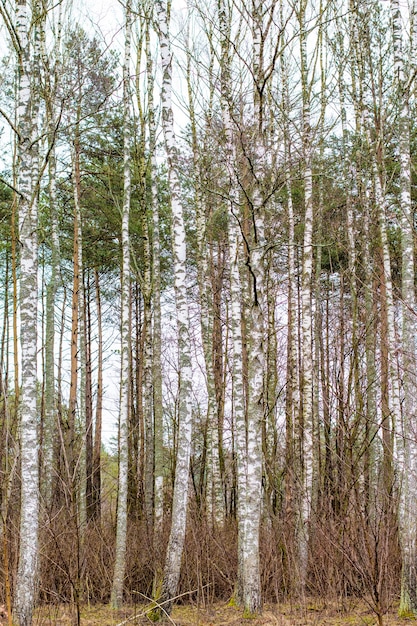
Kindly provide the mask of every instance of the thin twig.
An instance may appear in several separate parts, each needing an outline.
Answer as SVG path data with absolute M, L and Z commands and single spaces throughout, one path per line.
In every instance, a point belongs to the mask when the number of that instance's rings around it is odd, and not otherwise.
M 115 626 L 123 626 L 129 622 L 137 618 L 144 617 L 155 608 L 161 609 L 165 614 L 173 625 L 176 626 L 175 622 L 172 619 L 168 614 L 163 607 L 163 605 L 167 604 L 187 595 L 192 595 L 190 594 L 195 593 L 199 590 L 197 589 L 180 594 L 161 603 L 159 603 L 155 600 L 138 591 L 134 591 L 134 592 L 150 602 L 154 605 L 146 609 L 141 613 L 130 617 L 124 620 Z M 203 588 L 210 586 L 210 584 L 206 584 Z
M 10 189 L 15 193 L 18 195 L 23 198 L 24 197 L 22 193 L 15 187 L 6 180 L 1 176 L 0 177 L 0 183 L 4 185 Z
M 168 612 L 164 609 L 163 604 L 165 604 L 171 601 L 172 600 L 167 600 L 162 603 L 159 603 L 155 600 L 153 600 L 149 598 L 143 594 L 139 592 L 136 592 L 144 598 L 151 601 L 154 606 L 148 607 L 150 608 L 145 611 L 145 616 L 149 612 L 155 609 L 155 607 L 163 611 L 163 612 L 173 626 L 177 626 L 173 620 L 170 616 Z
M 173 625 L 176 626 L 175 622 L 172 619 L 162 605 L 167 603 L 171 600 L 168 600 L 160 604 L 156 601 L 149 598 L 143 594 L 139 592 L 135 592 L 142 596 L 146 599 L 152 601 L 153 606 L 146 609 L 142 613 L 136 614 L 124 620 L 115 626 L 123 626 L 129 622 L 133 620 L 138 618 L 147 616 L 149 612 L 157 608 L 161 609 L 165 614 Z
M 0 113 L 2 116 L 7 122 L 11 128 L 17 136 L 20 141 L 21 136 L 17 128 L 14 124 L 10 118 L 5 112 L 3 109 L 0 109 Z

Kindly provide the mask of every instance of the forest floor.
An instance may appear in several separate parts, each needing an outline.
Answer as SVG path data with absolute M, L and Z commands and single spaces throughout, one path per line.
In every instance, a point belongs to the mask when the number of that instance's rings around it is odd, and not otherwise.
M 164 626 L 369 626 L 378 624 L 377 617 L 366 603 L 360 600 L 351 599 L 342 601 L 328 601 L 312 600 L 304 605 L 285 603 L 277 605 L 265 605 L 262 615 L 255 618 L 244 618 L 242 611 L 235 607 L 224 603 L 217 603 L 206 609 L 192 605 L 175 607 L 169 620 L 164 620 Z M 81 626 L 152 626 L 153 622 L 146 616 L 146 607 L 136 606 L 127 607 L 122 610 L 114 610 L 108 605 L 93 605 L 83 607 L 81 614 Z M 74 624 L 69 605 L 49 606 L 38 609 L 34 621 L 34 626 L 70 626 Z M 410 618 L 399 618 L 397 611 L 398 607 L 394 605 L 383 617 L 383 626 L 405 626 L 415 621 Z

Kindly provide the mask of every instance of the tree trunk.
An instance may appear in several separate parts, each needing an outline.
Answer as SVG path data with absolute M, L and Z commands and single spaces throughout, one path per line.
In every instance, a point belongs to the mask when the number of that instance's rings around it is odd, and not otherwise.
M 182 555 L 184 545 L 188 504 L 188 490 L 192 427 L 192 409 L 191 402 L 192 380 L 187 289 L 186 246 L 184 222 L 179 183 L 176 139 L 174 131 L 172 101 L 172 58 L 168 27 L 168 15 L 167 6 L 164 0 L 156 0 L 155 5 L 158 20 L 160 49 L 163 76 L 162 87 L 162 121 L 166 151 L 168 160 L 168 170 L 172 219 L 172 235 L 174 274 L 174 284 L 176 304 L 178 349 L 179 353 L 179 380 L 180 380 L 178 417 L 179 423 L 175 479 L 172 507 L 172 520 L 164 572 L 162 598 L 164 602 L 164 611 L 170 612 L 179 581 Z
M 17 5 L 16 28 L 20 45 L 17 122 L 19 133 L 19 167 L 18 171 L 20 266 L 20 323 L 22 387 L 19 404 L 20 426 L 21 499 L 19 538 L 20 536 L 19 559 L 15 588 L 14 609 L 15 619 L 19 626 L 31 626 L 37 591 L 38 557 L 39 496 L 39 446 L 37 428 L 38 421 L 37 398 L 37 327 L 38 281 L 37 203 L 38 181 L 33 179 L 37 125 L 37 121 L 33 115 L 37 95 L 31 90 L 31 76 L 39 82 L 39 68 L 31 66 L 29 32 L 28 7 L 25 0 L 20 0 Z
M 86 523 L 90 522 L 94 518 L 93 509 L 94 505 L 93 500 L 93 485 L 92 481 L 93 469 L 93 392 L 92 369 L 92 349 L 91 306 L 90 302 L 91 296 L 91 282 L 89 270 L 84 270 L 84 340 L 85 350 L 85 493 Z
M 302 483 L 298 531 L 300 591 L 302 596 L 305 592 L 308 563 L 309 535 L 309 524 L 311 509 L 313 469 L 313 344 L 312 329 L 313 325 L 312 296 L 313 254 L 313 193 L 312 160 L 313 156 L 310 115 L 310 90 L 308 80 L 306 16 L 307 0 L 300 0 L 300 48 L 302 92 L 303 107 L 302 114 L 303 168 L 304 202 L 304 231 L 301 286 L 302 320 L 302 408 L 300 416 L 300 428 L 299 433 L 301 440 L 302 457 L 301 461 Z
M 159 219 L 159 208 L 156 185 L 157 166 L 156 161 L 156 143 L 155 110 L 153 95 L 154 83 L 152 54 L 150 47 L 150 23 L 148 18 L 146 29 L 147 84 L 149 119 L 149 140 L 151 191 L 152 215 L 153 232 L 152 243 L 153 291 L 152 295 L 153 305 L 153 330 L 152 339 L 153 343 L 152 360 L 153 395 L 154 445 L 154 540 L 159 537 L 162 529 L 163 515 L 164 484 L 165 466 L 164 459 L 163 426 L 162 372 L 161 353 L 161 282 L 160 253 L 161 249 Z
M 191 64 L 191 51 L 187 49 L 187 81 L 192 141 L 194 176 L 194 192 L 196 216 L 197 260 L 197 272 L 200 306 L 200 324 L 205 366 L 207 395 L 206 438 L 206 475 L 205 479 L 206 495 L 205 503 L 208 522 L 212 525 L 222 526 L 224 519 L 224 504 L 221 481 L 219 450 L 219 436 L 218 421 L 219 409 L 215 386 L 213 357 L 214 353 L 213 346 L 213 298 L 210 281 L 209 268 L 209 252 L 206 235 L 206 210 L 201 177 L 196 120 L 191 80 L 192 69 Z
M 93 519 L 100 520 L 101 516 L 101 461 L 102 429 L 103 391 L 103 337 L 102 320 L 101 297 L 99 273 L 95 269 L 95 286 L 96 296 L 97 324 L 98 328 L 97 333 L 98 352 L 97 359 L 97 374 L 96 409 L 93 450 L 92 475 L 92 507 L 91 514 Z
M 131 373 L 130 360 L 130 333 L 131 329 L 130 318 L 130 246 L 129 223 L 131 195 L 131 185 L 130 154 L 131 150 L 130 133 L 130 90 L 129 85 L 130 77 L 131 41 L 132 22 L 131 1 L 127 0 L 125 20 L 125 52 L 123 68 L 123 203 L 121 243 L 122 253 L 121 298 L 121 372 L 120 395 L 119 434 L 118 495 L 117 508 L 116 550 L 111 599 L 113 607 L 118 608 L 123 604 L 123 593 L 126 562 L 127 524 L 128 474 L 128 441 L 130 394 L 130 377 Z

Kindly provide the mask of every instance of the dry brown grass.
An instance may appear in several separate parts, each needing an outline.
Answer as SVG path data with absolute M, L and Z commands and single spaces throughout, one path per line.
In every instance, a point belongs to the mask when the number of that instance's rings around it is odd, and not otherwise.
M 170 621 L 165 620 L 165 626 L 311 626 L 370 626 L 379 624 L 377 618 L 365 601 L 355 599 L 339 601 L 322 601 L 313 599 L 305 603 L 283 603 L 272 605 L 265 605 L 262 615 L 251 619 L 244 618 L 242 610 L 224 603 L 217 603 L 204 608 L 193 605 L 178 606 L 174 608 Z M 152 622 L 146 616 L 146 606 L 128 606 L 121 610 L 114 610 L 108 605 L 101 604 L 82 607 L 81 626 L 122 626 L 152 626 Z M 45 606 L 37 610 L 33 626 L 70 626 L 74 624 L 70 605 Z M 415 620 L 397 617 L 397 606 L 393 606 L 384 617 L 384 626 L 405 626 Z

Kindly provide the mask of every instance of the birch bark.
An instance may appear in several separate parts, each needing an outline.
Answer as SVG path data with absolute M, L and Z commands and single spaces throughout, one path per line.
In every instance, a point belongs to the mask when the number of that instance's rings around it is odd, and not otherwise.
M 146 517 L 150 536 L 153 536 L 154 506 L 154 462 L 155 440 L 153 412 L 152 363 L 152 348 L 153 344 L 152 329 L 152 311 L 151 307 L 152 291 L 150 232 L 147 216 L 145 210 L 142 217 L 144 244 L 144 263 L 143 288 L 142 288 L 144 304 L 143 339 L 143 403 L 145 434 L 145 462 L 144 473 L 145 505 Z M 143 180 L 145 180 L 146 173 L 144 167 L 143 174 Z
M 227 13 L 226 2 L 219 0 L 218 7 L 219 24 L 221 41 L 221 107 L 225 138 L 224 154 L 227 176 L 228 194 L 228 236 L 230 275 L 230 317 L 233 355 L 232 366 L 232 397 L 234 416 L 236 461 L 237 498 L 238 548 L 238 575 L 236 596 L 239 603 L 243 603 L 245 592 L 245 579 L 244 562 L 245 558 L 246 482 L 247 465 L 245 452 L 246 448 L 246 424 L 245 397 L 243 373 L 242 304 L 242 290 L 240 274 L 240 242 L 239 219 L 240 205 L 236 174 L 236 152 L 233 125 L 231 113 L 232 105 L 231 99 L 230 34 L 230 22 L 231 18 Z
M 19 134 L 18 163 L 20 269 L 20 323 L 22 384 L 19 407 L 20 428 L 21 486 L 20 538 L 19 559 L 15 589 L 14 608 L 15 619 L 19 626 L 30 626 L 36 598 L 38 563 L 39 491 L 39 447 L 37 427 L 38 420 L 37 401 L 37 319 L 38 285 L 37 272 L 38 262 L 37 221 L 37 181 L 33 181 L 34 155 L 34 147 L 36 143 L 37 119 L 33 119 L 33 110 L 36 105 L 31 87 L 31 75 L 39 79 L 39 69 L 31 66 L 28 5 L 25 0 L 19 0 L 16 9 L 16 30 L 20 43 L 17 124 Z
M 264 317 L 265 311 L 264 292 L 264 233 L 263 214 L 264 204 L 260 188 L 262 179 L 265 150 L 263 131 L 263 105 L 260 97 L 263 66 L 263 39 L 262 12 L 259 4 L 253 3 L 251 16 L 253 45 L 252 60 L 254 99 L 252 106 L 253 115 L 254 145 L 253 161 L 247 164 L 249 170 L 253 167 L 249 194 L 251 229 L 246 261 L 249 310 L 247 318 L 249 325 L 247 352 L 247 367 L 248 379 L 246 399 L 243 364 L 243 346 L 242 317 L 243 307 L 241 270 L 242 260 L 242 218 L 238 186 L 238 174 L 239 167 L 236 151 L 236 138 L 234 130 L 231 73 L 231 17 L 225 3 L 219 0 L 218 10 L 221 44 L 221 106 L 225 140 L 224 148 L 228 187 L 228 198 L 229 224 L 228 235 L 230 266 L 231 321 L 233 352 L 233 400 L 236 440 L 238 545 L 238 576 L 236 597 L 248 616 L 258 613 L 261 609 L 261 598 L 259 544 L 260 521 L 262 502 L 262 427 L 264 416 L 263 392 L 264 388 Z
M 128 434 L 130 399 L 130 305 L 130 247 L 129 224 L 131 193 L 131 178 L 130 161 L 131 151 L 130 128 L 130 71 L 131 49 L 132 19 L 131 0 L 126 3 L 125 24 L 125 43 L 123 71 L 123 199 L 121 244 L 122 250 L 121 301 L 121 371 L 120 394 L 119 435 L 118 501 L 117 506 L 116 550 L 111 599 L 112 605 L 117 608 L 123 604 L 123 592 L 126 561 L 128 484 Z
M 287 376 L 285 406 L 286 416 L 285 467 L 285 510 L 287 547 L 285 560 L 287 584 L 287 590 L 291 593 L 292 581 L 292 564 L 289 560 L 289 553 L 294 543 L 294 514 L 295 516 L 294 501 L 296 479 L 294 463 L 295 457 L 295 431 L 296 417 L 300 409 L 299 385 L 297 328 L 299 323 L 298 316 L 296 260 L 295 221 L 292 193 L 291 168 L 292 157 L 291 152 L 290 117 L 290 101 L 288 67 L 288 61 L 285 55 L 285 47 L 289 44 L 283 36 L 280 57 L 284 144 L 285 187 L 287 198 L 288 239 L 288 270 L 287 313 L 288 317 L 287 330 L 287 363 L 286 368 Z M 284 32 L 285 25 L 283 0 L 280 0 L 280 29 Z
M 410 61 L 407 66 L 404 57 L 402 19 L 399 0 L 391 0 L 391 15 L 393 39 L 394 67 L 394 86 L 399 110 L 397 137 L 399 151 L 400 171 L 401 254 L 402 258 L 402 374 L 404 401 L 402 429 L 403 433 L 402 452 L 399 457 L 403 464 L 400 468 L 401 476 L 401 487 L 399 521 L 400 537 L 402 552 L 402 570 L 400 615 L 417 614 L 416 551 L 417 528 L 414 521 L 417 514 L 417 446 L 416 442 L 417 428 L 417 408 L 415 399 L 416 387 L 416 352 L 415 335 L 416 331 L 415 316 L 415 306 L 414 237 L 414 215 L 411 200 L 410 112 L 409 100 L 410 94 L 409 71 L 414 65 Z M 415 25 L 415 16 L 411 15 L 411 43 L 413 47 L 413 29 Z M 417 52 L 412 46 L 410 58 Z
M 254 0 L 251 14 L 252 28 L 253 116 L 254 129 L 253 156 L 249 164 L 252 169 L 250 208 L 251 233 L 246 264 L 249 270 L 249 324 L 250 328 L 248 348 L 248 387 L 246 437 L 246 447 L 237 452 L 246 456 L 245 522 L 243 576 L 243 605 L 247 614 L 253 615 L 260 612 L 262 607 L 260 573 L 260 531 L 262 500 L 262 428 L 265 418 L 264 393 L 265 345 L 265 323 L 267 307 L 265 295 L 265 255 L 266 251 L 264 217 L 265 203 L 263 196 L 264 179 L 266 175 L 267 135 L 264 126 L 265 118 L 263 92 L 266 82 L 264 71 L 264 51 L 265 41 L 269 26 L 264 24 L 264 20 L 266 12 L 262 4 Z
M 153 331 L 152 335 L 153 343 L 152 368 L 153 388 L 154 449 L 154 539 L 159 536 L 162 529 L 163 513 L 164 467 L 163 438 L 162 374 L 161 351 L 161 297 L 160 238 L 159 209 L 156 184 L 157 167 L 156 158 L 156 136 L 154 90 L 154 75 L 153 62 L 150 41 L 150 23 L 148 18 L 146 28 L 147 85 L 150 164 L 152 222 L 153 226 L 152 253 L 153 281 L 152 289 L 153 307 Z
M 299 561 L 300 593 L 304 595 L 308 563 L 309 529 L 309 521 L 311 509 L 313 458 L 313 373 L 312 298 L 313 254 L 313 212 L 312 143 L 310 101 L 310 89 L 308 81 L 307 44 L 306 12 L 307 8 L 307 0 L 300 0 L 299 18 L 300 28 L 300 44 L 302 99 L 302 134 L 304 169 L 303 177 L 304 193 L 304 229 L 301 288 L 302 326 L 302 409 L 301 414 L 300 433 L 303 456 L 301 464 L 302 472 L 302 488 L 299 519 Z
M 162 594 L 165 611 L 170 612 L 179 581 L 182 555 L 184 546 L 188 503 L 188 490 L 192 429 L 192 409 L 191 402 L 192 380 L 187 289 L 186 250 L 186 239 L 178 173 L 178 161 L 172 101 L 172 72 L 173 58 L 169 35 L 168 8 L 165 0 L 156 0 L 155 5 L 157 17 L 161 61 L 163 76 L 161 98 L 163 132 L 167 156 L 172 220 L 172 237 L 174 272 L 174 282 L 177 323 L 177 334 L 179 358 L 179 377 L 180 381 L 178 418 L 179 422 L 176 467 L 172 508 L 171 526 L 164 571 Z

